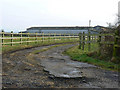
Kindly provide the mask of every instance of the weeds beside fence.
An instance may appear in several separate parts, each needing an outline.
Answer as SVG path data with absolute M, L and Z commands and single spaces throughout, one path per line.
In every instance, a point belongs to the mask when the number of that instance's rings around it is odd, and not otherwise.
M 104 34 L 106 33 L 101 33 L 101 32 L 98 34 L 91 34 L 90 32 L 87 34 L 86 35 L 83 31 L 83 33 L 79 33 L 79 49 L 80 49 L 84 50 L 85 46 L 86 43 L 88 46 L 88 51 L 91 51 L 91 43 L 96 43 L 100 46 L 97 47 L 99 48 L 97 52 L 99 55 L 100 56 L 101 55 L 105 57 L 106 55 L 107 57 L 106 53 L 112 53 L 110 54 L 109 55 L 110 58 L 115 57 L 116 57 L 117 60 L 114 61 L 118 63 L 120 62 L 119 59 L 120 59 L 119 52 L 117 49 L 117 47 L 120 47 L 120 43 L 119 42 L 120 36 L 116 34 L 112 33 Z M 105 50 L 108 48 L 109 48 L 107 51 Z M 106 45 L 107 47 L 105 47 Z

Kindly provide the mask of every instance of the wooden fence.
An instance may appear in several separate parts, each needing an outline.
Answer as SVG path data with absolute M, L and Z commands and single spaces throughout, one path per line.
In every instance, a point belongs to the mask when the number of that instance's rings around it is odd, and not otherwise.
M 68 39 L 69 40 L 73 39 L 71 40 L 76 39 L 78 39 L 80 37 L 76 34 L 65 34 L 51 33 L 13 33 L 13 31 L 10 32 L 12 33 L 7 33 L 3 31 L 1 33 L 0 31 L 1 37 L 1 44 L 4 45 L 9 45 L 9 43 L 12 47 L 14 43 L 15 44 L 21 44 L 26 42 L 27 44 L 27 45 L 31 42 L 35 42 L 35 43 L 47 41 L 51 41 L 62 40 L 62 39 L 67 40 Z
M 98 51 L 99 49 L 98 53 L 101 54 L 101 46 L 104 45 L 109 45 L 107 46 L 112 45 L 113 47 L 111 48 L 112 54 L 112 56 L 115 57 L 119 57 L 120 59 L 120 54 L 118 52 L 120 51 L 117 50 L 119 46 L 120 49 L 120 35 L 119 35 L 115 33 L 114 33 L 110 34 L 112 33 L 105 34 L 101 33 L 97 34 L 91 34 L 90 32 L 87 34 L 86 35 L 83 31 L 83 33 L 79 33 L 79 49 L 80 49 L 84 50 L 85 48 L 85 44 L 89 45 L 88 46 L 88 51 L 92 50 L 91 49 L 91 43 L 98 43 L 99 47 L 98 45 L 99 48 Z M 106 39 L 107 37 L 107 41 Z
M 104 44 L 114 44 L 114 41 L 105 41 L 106 36 L 116 37 L 115 36 L 115 34 L 102 34 L 101 32 L 98 34 L 91 34 L 90 32 L 87 34 L 86 35 L 83 31 L 83 33 L 79 33 L 79 49 L 85 50 L 84 49 L 84 45 L 87 44 L 88 44 L 88 51 L 92 50 L 91 49 L 91 43 L 98 43 L 99 45 Z

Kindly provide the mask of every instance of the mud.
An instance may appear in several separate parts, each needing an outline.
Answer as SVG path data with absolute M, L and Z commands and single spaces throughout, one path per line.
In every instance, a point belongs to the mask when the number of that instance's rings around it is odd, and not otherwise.
M 80 77 L 82 78 L 82 74 L 81 70 L 78 69 L 82 67 L 83 68 L 87 67 L 91 68 L 92 67 L 96 67 L 94 66 L 89 64 L 76 61 L 71 60 L 70 57 L 64 55 L 60 52 L 64 52 L 65 49 L 70 47 L 75 45 L 70 45 L 66 47 L 64 46 L 55 48 L 51 50 L 45 51 L 47 52 L 40 53 L 38 54 L 36 59 L 40 60 L 41 62 L 41 64 L 44 68 L 44 70 L 50 72 L 48 73 L 55 76 L 53 77 L 68 78 L 79 78 L 77 77 L 81 78 Z
M 2 80 L 3 88 L 47 88 L 57 87 L 64 88 L 108 88 L 118 88 L 118 72 L 116 72 L 100 69 L 99 67 L 85 63 L 80 62 L 71 60 L 69 56 L 66 56 L 62 54 L 62 52 L 70 47 L 74 46 L 74 44 L 70 44 L 72 45 L 67 45 L 54 48 L 51 49 L 40 53 L 38 54 L 31 54 L 34 50 L 38 50 L 44 48 L 51 47 L 49 46 L 45 46 L 28 49 L 17 51 L 12 53 L 6 54 L 3 55 L 3 67 Z

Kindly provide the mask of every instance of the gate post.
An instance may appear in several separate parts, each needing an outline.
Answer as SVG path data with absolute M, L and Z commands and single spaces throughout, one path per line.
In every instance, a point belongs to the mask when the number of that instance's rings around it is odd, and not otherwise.
M 115 32 L 114 38 L 115 38 L 114 42 L 113 51 L 113 56 L 111 60 L 111 61 L 116 63 L 120 63 L 120 53 L 119 55 L 120 51 L 120 24 L 117 28 L 117 30 Z
M 79 49 L 81 49 L 81 44 L 82 40 L 81 36 L 82 38 L 81 33 L 79 33 Z
M 83 37 L 82 46 L 82 50 L 84 50 L 85 40 L 85 33 L 83 31 Z
M 89 52 L 91 48 L 90 44 L 91 46 L 91 39 L 90 32 L 88 32 L 88 50 Z
M 99 32 L 98 41 L 97 41 L 99 45 L 99 51 L 98 53 L 100 56 L 101 52 L 101 48 L 100 50 L 101 44 L 101 32 Z

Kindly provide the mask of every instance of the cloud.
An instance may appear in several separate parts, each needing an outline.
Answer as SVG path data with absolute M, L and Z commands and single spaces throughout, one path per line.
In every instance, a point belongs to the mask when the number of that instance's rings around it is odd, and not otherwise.
M 91 18 L 92 22 L 92 25 L 106 25 L 106 22 L 113 22 L 115 18 L 115 14 L 117 13 L 118 9 L 117 5 L 119 0 L 1 0 L 2 6 L 2 28 L 7 29 L 11 29 L 15 30 L 22 29 L 26 29 L 26 27 L 29 27 L 35 25 L 84 25 L 84 26 L 88 25 L 88 22 Z

